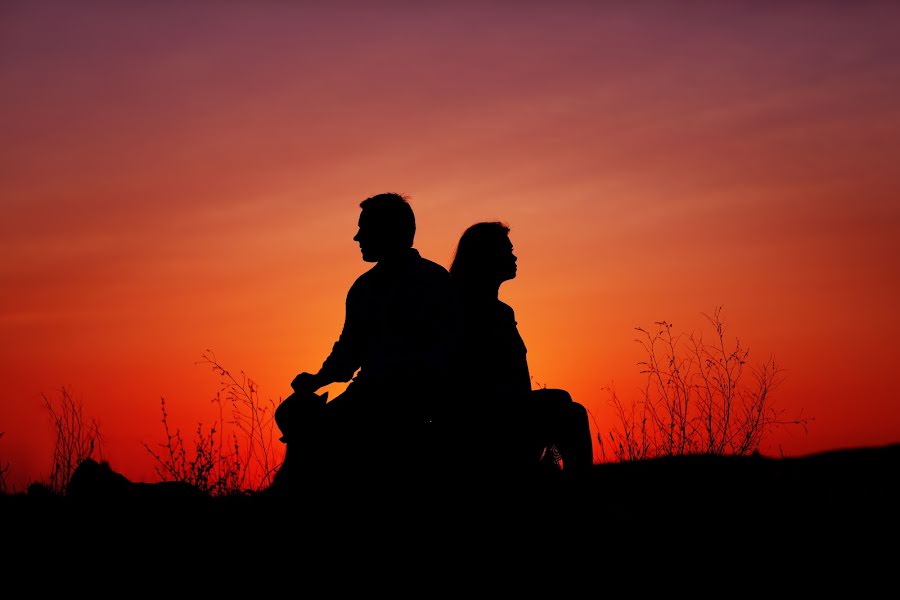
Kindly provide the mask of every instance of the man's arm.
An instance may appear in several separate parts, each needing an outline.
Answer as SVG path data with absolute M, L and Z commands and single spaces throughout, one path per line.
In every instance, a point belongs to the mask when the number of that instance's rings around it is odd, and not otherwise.
M 345 305 L 345 321 L 340 337 L 335 343 L 330 354 L 317 374 L 305 372 L 298 374 L 291 383 L 291 387 L 297 392 L 314 392 L 320 388 L 331 383 L 349 381 L 360 366 L 361 360 L 362 335 L 361 303 L 360 292 L 357 281 L 349 291 Z
M 306 372 L 302 372 L 295 377 L 291 383 L 291 387 L 295 392 L 299 393 L 316 392 L 318 389 L 332 382 L 326 382 L 319 375 Z

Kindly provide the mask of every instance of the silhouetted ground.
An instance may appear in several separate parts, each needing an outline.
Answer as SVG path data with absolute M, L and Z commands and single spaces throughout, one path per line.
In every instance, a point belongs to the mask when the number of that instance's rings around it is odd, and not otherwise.
M 91 540 L 106 549 L 162 548 L 182 561 L 219 552 L 307 552 L 339 560 L 410 561 L 444 565 L 479 557 L 480 564 L 523 553 L 550 569 L 552 561 L 590 560 L 592 556 L 616 556 L 638 562 L 667 556 L 679 561 L 699 550 L 706 560 L 758 556 L 767 560 L 798 560 L 812 553 L 850 558 L 886 545 L 890 556 L 896 556 L 900 494 L 896 485 L 900 455 L 900 444 L 885 447 L 845 450 L 787 459 L 695 456 L 599 465 L 577 480 L 549 471 L 527 479 L 489 480 L 467 485 L 394 479 L 304 489 L 290 498 L 251 496 L 220 498 L 166 492 L 77 498 L 19 494 L 0 498 L 7 544 L 38 551 L 46 545 L 57 546 L 60 540 Z

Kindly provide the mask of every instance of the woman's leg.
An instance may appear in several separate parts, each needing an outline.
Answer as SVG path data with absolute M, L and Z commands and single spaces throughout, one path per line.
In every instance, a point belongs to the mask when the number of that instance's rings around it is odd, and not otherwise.
M 555 445 L 563 460 L 563 467 L 565 471 L 577 472 L 585 470 L 593 465 L 593 449 L 587 411 L 581 404 L 574 402 L 567 391 L 560 389 L 545 388 L 532 391 L 534 403 L 538 407 L 540 434 L 540 442 L 546 445 Z

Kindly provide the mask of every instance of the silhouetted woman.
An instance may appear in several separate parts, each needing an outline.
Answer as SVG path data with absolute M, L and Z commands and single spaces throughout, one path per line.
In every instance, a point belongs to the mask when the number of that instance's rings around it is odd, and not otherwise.
M 525 345 L 518 331 L 513 309 L 498 298 L 502 282 L 515 278 L 517 268 L 508 226 L 498 222 L 482 222 L 469 227 L 461 237 L 450 271 L 459 305 L 460 323 L 454 375 L 463 385 L 454 413 L 458 431 L 462 432 L 466 442 L 482 450 L 482 460 L 493 466 L 517 468 L 538 465 L 543 454 L 554 446 L 561 454 L 564 472 L 581 470 L 593 464 L 592 444 L 586 411 L 582 405 L 573 402 L 568 392 L 560 389 L 532 389 Z

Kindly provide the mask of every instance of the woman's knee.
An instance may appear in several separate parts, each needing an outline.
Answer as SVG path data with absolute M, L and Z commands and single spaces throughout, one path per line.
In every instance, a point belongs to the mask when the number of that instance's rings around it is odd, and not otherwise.
M 533 390 L 534 393 L 544 401 L 551 402 L 558 404 L 566 404 L 574 402 L 570 394 L 566 390 L 555 388 L 542 388 L 537 390 Z
M 586 408 L 582 405 L 573 401 L 569 410 L 571 418 L 579 422 L 588 423 L 588 416 Z

